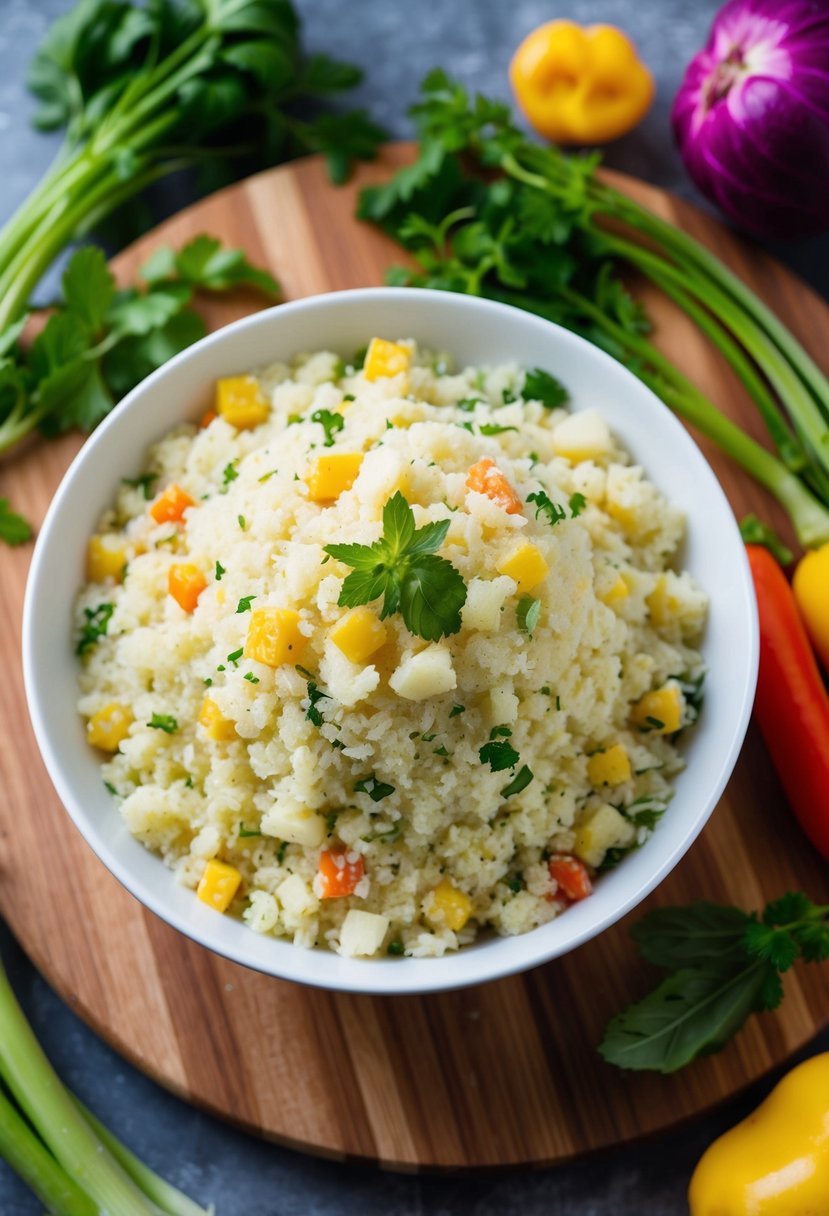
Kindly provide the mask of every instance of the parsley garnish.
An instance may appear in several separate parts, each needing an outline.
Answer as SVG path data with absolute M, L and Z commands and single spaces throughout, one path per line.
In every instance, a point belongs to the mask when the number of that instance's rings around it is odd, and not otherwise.
M 107 634 L 108 625 L 114 611 L 114 605 L 110 603 L 103 603 L 94 608 L 84 608 L 85 619 L 76 648 L 76 655 L 83 656 L 92 647 L 96 645 L 100 638 Z
M 260 678 L 256 676 L 251 672 L 246 672 L 243 678 L 248 681 L 252 684 L 257 684 L 260 682 Z
M 465 706 L 459 704 L 455 704 L 452 708 L 449 714 L 450 719 L 457 716 L 462 715 L 465 711 Z
M 218 559 L 215 564 L 215 578 L 217 582 L 221 581 L 222 577 L 226 573 L 226 569 L 222 566 Z
M 240 614 L 251 611 L 251 603 L 257 596 L 254 594 L 240 598 L 236 611 L 237 614 Z
M 309 681 L 307 685 L 307 692 L 309 703 L 306 713 L 306 718 L 319 728 L 323 725 L 324 721 L 323 715 L 317 707 L 318 703 L 324 699 L 330 699 L 328 694 L 321 690 L 314 681 Z
M 414 515 L 405 497 L 398 491 L 385 505 L 383 512 L 383 537 L 372 544 L 334 544 L 325 547 L 325 552 L 353 568 L 344 581 L 338 601 L 340 607 L 351 607 L 364 604 L 383 596 L 381 620 L 399 611 L 408 629 L 415 635 L 434 641 L 458 632 L 461 626 L 460 611 L 466 600 L 466 587 L 462 577 L 450 562 L 436 554 L 449 528 L 449 520 L 430 523 L 420 528 L 415 528 Z
M 541 608 L 541 601 L 529 595 L 523 595 L 519 601 L 516 610 L 516 614 L 519 627 L 528 637 L 532 637 L 533 632 L 539 621 Z
M 522 791 L 533 781 L 535 775 L 525 763 L 511 782 L 500 791 L 502 797 L 507 798 Z
M 231 460 L 225 467 L 223 471 L 223 484 L 225 487 L 229 486 L 231 482 L 237 479 L 239 475 L 235 466 L 235 462 Z
M 395 939 L 389 943 L 387 950 L 387 954 L 393 956 L 403 956 L 405 949 L 403 942 L 399 939 Z
M 244 652 L 244 646 L 227 655 L 227 662 L 237 665 Z
M 490 764 L 491 771 L 496 772 L 514 768 L 520 758 L 519 754 L 507 740 L 511 735 L 511 730 L 505 726 L 497 726 L 491 729 L 489 741 L 479 749 L 479 759 L 482 764 Z
M 280 845 L 276 852 L 276 858 L 277 864 L 281 865 L 283 863 L 288 847 L 288 842 L 280 842 Z
M 145 500 L 150 501 L 153 495 L 153 488 L 156 481 L 158 480 L 159 474 L 150 472 L 135 478 L 122 478 L 122 483 L 127 486 L 136 489 L 141 489 Z
M 341 414 L 333 413 L 325 409 L 317 409 L 311 415 L 311 420 L 320 424 L 323 428 L 325 437 L 324 442 L 325 447 L 333 446 L 336 433 L 343 430 L 345 421 Z
M 258 829 L 249 829 L 242 823 L 240 823 L 238 833 L 239 838 L 259 837 L 263 833 Z
M 178 720 L 173 716 L 153 713 L 151 719 L 146 725 L 151 728 L 160 730 L 167 734 L 174 734 L 178 729 Z
M 355 783 L 353 791 L 367 794 L 373 802 L 379 802 L 395 792 L 395 787 L 389 784 L 378 781 L 373 773 L 366 777 L 362 778 Z
M 104 785 L 108 792 L 112 795 L 117 797 L 118 795 L 116 788 L 110 782 L 105 780 Z
M 569 506 L 572 518 L 576 518 L 583 512 L 587 505 L 586 497 L 580 493 L 574 493 L 569 500 Z
M 537 400 L 547 409 L 552 410 L 565 404 L 569 398 L 568 390 L 554 377 L 542 369 L 537 368 L 526 371 L 522 391 L 522 395 L 525 400 Z
M 531 493 L 527 496 L 527 501 L 537 504 L 535 515 L 536 519 L 543 513 L 546 517 L 548 523 L 553 526 L 566 518 L 566 511 L 561 505 L 553 502 L 544 490 L 539 490 Z
M 513 426 L 504 426 L 493 423 L 486 423 L 479 426 L 480 433 L 485 436 L 491 436 L 511 431 L 517 432 L 518 428 Z
M 241 530 L 246 532 L 247 526 L 247 522 L 245 516 L 240 513 L 237 517 L 237 521 Z
M 768 905 L 761 916 L 733 907 L 698 901 L 690 906 L 657 909 L 645 916 L 632 930 L 642 955 L 651 963 L 669 972 L 657 989 L 613 1019 L 598 1050 L 607 1061 L 626 1069 L 674 1072 L 701 1055 L 719 1050 L 740 1029 L 750 1013 L 777 1008 L 784 995 L 780 976 L 799 958 L 807 963 L 829 960 L 829 907 L 815 905 L 805 894 L 795 891 Z
M 268 480 L 278 472 L 278 470 L 274 469 L 267 472 L 258 478 L 258 483 L 263 483 Z
M 7 499 L 0 497 L 0 540 L 11 546 L 18 546 L 29 540 L 32 535 L 32 528 L 24 518 L 11 509 Z

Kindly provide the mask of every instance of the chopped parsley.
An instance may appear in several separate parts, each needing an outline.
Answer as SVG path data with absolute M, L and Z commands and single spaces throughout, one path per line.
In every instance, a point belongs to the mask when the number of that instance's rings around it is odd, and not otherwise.
M 518 878 L 513 878 L 506 880 L 506 886 L 515 894 L 519 893 L 523 888 L 523 882 Z
M 395 787 L 390 784 L 384 783 L 378 780 L 373 773 L 355 782 L 354 791 L 367 794 L 373 802 L 379 802 L 395 792 Z
M 244 651 L 244 647 L 243 647 L 227 655 L 227 662 L 234 664 L 235 667 L 243 655 Z
M 153 713 L 151 719 L 146 725 L 151 728 L 160 730 L 167 734 L 172 735 L 178 730 L 179 726 L 177 719 L 173 715 L 168 715 Z
M 258 478 L 258 483 L 263 483 L 267 481 L 279 471 L 275 469 L 273 469 Z
M 246 532 L 247 526 L 247 522 L 245 516 L 240 513 L 237 517 L 237 521 L 241 530 Z
M 330 699 L 328 694 L 321 690 L 313 680 L 309 680 L 307 686 L 307 692 L 309 703 L 306 713 L 306 719 L 310 720 L 315 727 L 320 728 L 324 723 L 324 719 L 321 712 L 317 707 L 320 701 L 324 699 Z
M 260 829 L 250 829 L 245 826 L 244 823 L 240 823 L 238 833 L 239 838 L 261 837 L 262 833 Z
M 497 726 L 491 729 L 489 741 L 479 749 L 479 759 L 482 764 L 489 764 L 493 773 L 514 768 L 520 759 L 520 755 L 507 740 L 511 735 L 511 730 L 504 726 Z
M 292 425 L 299 424 L 303 421 L 301 414 L 291 413 L 287 419 L 286 426 L 290 426 Z
M 534 778 L 534 774 L 526 764 L 524 764 L 512 781 L 500 791 L 502 797 L 507 798 L 520 792 L 526 788 Z
M 541 601 L 529 595 L 523 595 L 517 604 L 516 614 L 519 627 L 530 639 L 539 621 L 541 608 Z
M 505 426 L 493 423 L 486 423 L 479 426 L 480 433 L 485 436 L 492 436 L 511 431 L 517 432 L 518 428 L 514 426 Z
M 387 954 L 393 956 L 403 956 L 405 948 L 403 943 L 400 939 L 395 939 L 389 943 L 387 950 Z
M 576 518 L 583 512 L 587 505 L 586 497 L 580 493 L 573 493 L 569 500 L 569 506 L 572 518 Z
M 551 410 L 563 406 L 569 399 L 568 390 L 554 377 L 542 369 L 537 368 L 526 371 L 522 391 L 522 395 L 525 400 L 537 400 L 547 409 Z
M 90 649 L 97 644 L 101 637 L 106 636 L 109 623 L 114 611 L 114 603 L 102 603 L 93 608 L 84 608 L 85 619 L 76 648 L 76 655 L 83 656 Z
M 251 672 L 246 672 L 243 678 L 248 681 L 252 684 L 257 684 L 260 682 L 260 678 L 256 676 Z
M 215 564 L 215 578 L 217 582 L 221 581 L 222 577 L 226 573 L 226 569 L 222 566 L 218 559 Z
M 276 858 L 277 864 L 281 865 L 284 861 L 288 846 L 288 842 L 282 841 L 279 846 L 276 853 Z
M 381 620 L 399 611 L 407 628 L 414 634 L 431 641 L 457 633 L 461 626 L 461 612 L 467 593 L 463 578 L 450 562 L 435 552 L 443 542 L 449 527 L 449 520 L 436 521 L 416 529 L 412 509 L 399 490 L 387 501 L 383 510 L 383 537 L 371 545 L 355 544 L 333 544 L 325 547 L 325 553 L 352 567 L 352 571 L 344 580 L 338 601 L 340 607 L 355 607 L 383 597 Z
M 326 828 L 328 836 L 330 836 L 334 833 L 340 812 L 335 810 L 330 812 L 326 816 Z
M 449 714 L 450 719 L 457 716 L 462 715 L 465 711 L 465 706 L 459 704 L 455 704 L 452 708 Z
M 133 479 L 129 478 L 122 478 L 122 483 L 129 487 L 142 490 L 145 501 L 150 501 L 153 495 L 153 487 L 159 476 L 159 473 L 147 473 Z
M 203 684 L 208 687 L 212 686 L 213 681 L 211 677 L 205 677 L 203 680 Z
M 226 488 L 235 480 L 238 478 L 239 474 L 235 466 L 235 462 L 231 460 L 225 467 L 223 471 L 223 484 Z
M 240 598 L 237 606 L 236 613 L 240 614 L 251 611 L 251 602 L 258 597 L 254 594 Z
M 105 780 L 103 783 L 108 792 L 113 796 L 118 796 L 117 790 L 110 782 Z
M 485 404 L 481 398 L 464 398 L 455 403 L 457 408 L 464 412 L 473 412 L 479 404 Z
M 326 409 L 317 409 L 311 415 L 311 421 L 318 423 L 323 427 L 325 437 L 324 442 L 325 447 L 333 446 L 336 434 L 344 429 L 345 421 L 341 414 L 331 412 Z
M 544 490 L 539 490 L 531 493 L 527 496 L 527 501 L 535 503 L 536 507 L 535 516 L 537 520 L 543 513 L 551 527 L 556 525 L 567 517 L 566 510 L 559 504 L 553 502 Z

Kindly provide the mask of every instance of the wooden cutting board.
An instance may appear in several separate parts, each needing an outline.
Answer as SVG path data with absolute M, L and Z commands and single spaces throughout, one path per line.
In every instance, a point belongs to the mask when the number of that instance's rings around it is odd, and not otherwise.
M 787 999 L 779 1012 L 755 1018 L 729 1048 L 671 1078 L 622 1074 L 602 1062 L 594 1048 L 609 1017 L 652 985 L 656 974 L 634 956 L 625 922 L 569 956 L 524 975 L 473 989 L 427 997 L 379 998 L 326 994 L 261 976 L 213 955 L 167 927 L 125 892 L 90 851 L 65 815 L 42 767 L 27 720 L 19 663 L 20 614 L 30 549 L 0 549 L 0 910 L 42 973 L 81 1016 L 123 1055 L 166 1087 L 227 1119 L 276 1140 L 333 1157 L 358 1157 L 402 1169 L 554 1162 L 659 1131 L 712 1106 L 784 1060 L 829 1021 L 829 967 L 797 968 L 786 980 Z M 379 284 L 385 267 L 402 257 L 396 247 L 352 218 L 355 187 L 383 177 L 410 154 L 394 146 L 345 190 L 331 188 L 316 158 L 254 177 L 183 212 L 115 260 L 115 270 L 127 282 L 157 243 L 180 244 L 200 232 L 215 233 L 276 273 L 289 299 L 327 290 Z M 794 887 L 822 901 L 829 899 L 829 871 L 799 835 L 758 735 L 752 730 L 729 788 L 705 832 L 647 906 L 708 898 L 753 908 Z M 626 191 L 704 240 L 774 307 L 816 357 L 826 358 L 829 308 L 785 270 L 696 210 L 641 182 L 614 178 Z M 759 422 L 740 386 L 695 328 L 662 300 L 653 299 L 658 342 L 720 406 L 761 438 Z M 80 440 L 74 436 L 49 444 L 35 444 L 0 470 L 0 491 L 38 522 Z M 755 509 L 787 535 L 785 522 L 771 499 L 703 442 L 738 514 Z M 256 298 L 241 295 L 206 305 L 211 326 L 219 326 L 259 306 Z

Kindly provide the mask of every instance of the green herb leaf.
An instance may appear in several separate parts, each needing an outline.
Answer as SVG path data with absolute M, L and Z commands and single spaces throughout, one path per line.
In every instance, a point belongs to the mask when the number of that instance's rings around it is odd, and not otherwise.
M 449 719 L 460 715 L 465 712 L 465 706 L 459 704 L 455 704 L 452 708 L 449 714 Z
M 689 906 L 658 908 L 645 915 L 631 931 L 642 955 L 650 962 L 660 967 L 693 966 L 712 963 L 725 965 L 744 958 L 743 942 L 746 930 L 752 919 L 739 908 L 699 901 Z
M 230 461 L 225 467 L 223 471 L 223 485 L 227 486 L 237 479 L 239 475 L 234 461 Z
M 479 429 L 480 433 L 485 436 L 491 436 L 511 431 L 517 432 L 519 428 L 512 426 L 505 426 L 489 423 L 480 424 Z
M 196 288 L 216 292 L 243 286 L 253 287 L 271 298 L 277 298 L 280 293 L 280 286 L 270 273 L 252 265 L 242 250 L 224 248 L 218 239 L 207 235 L 200 235 L 189 242 L 175 256 L 175 268 L 183 281 Z
M 531 493 L 527 496 L 527 501 L 536 504 L 535 518 L 543 514 L 550 526 L 555 526 L 567 517 L 565 509 L 559 504 L 553 502 L 544 490 L 539 490 Z
M 320 728 L 324 723 L 324 719 L 321 712 L 317 707 L 320 701 L 326 699 L 330 699 L 328 694 L 321 690 L 314 681 L 308 681 L 307 686 L 307 694 L 309 702 L 306 713 L 306 718 L 312 722 L 315 727 Z
M 534 780 L 534 774 L 527 765 L 523 765 L 511 782 L 500 790 L 501 797 L 508 798 L 524 790 Z
M 0 540 L 11 546 L 18 546 L 27 542 L 32 537 L 32 528 L 24 518 L 12 510 L 7 498 L 0 498 Z
M 526 371 L 522 391 L 522 395 L 525 400 L 537 400 L 547 409 L 551 410 L 562 407 L 569 399 L 569 392 L 560 382 L 547 372 L 538 368 Z
M 220 582 L 223 576 L 226 572 L 226 570 L 218 560 L 217 560 L 215 564 L 215 578 L 216 582 Z
M 328 447 L 333 446 L 336 434 L 344 429 L 345 421 L 341 414 L 331 412 L 326 409 L 317 409 L 311 415 L 311 421 L 318 423 L 324 428 L 324 446 Z
M 238 831 L 238 837 L 240 838 L 262 837 L 262 832 L 258 829 L 249 829 L 242 823 L 240 823 Z
M 121 478 L 123 484 L 135 489 L 142 489 L 144 501 L 150 501 L 153 496 L 153 488 L 160 475 L 156 473 L 147 473 L 134 478 Z
M 353 791 L 367 794 L 373 802 L 379 802 L 395 792 L 395 786 L 379 781 L 373 773 L 366 777 L 362 778 L 355 783 Z
M 523 595 L 518 602 L 516 610 L 516 615 L 519 627 L 528 637 L 532 637 L 533 632 L 537 625 L 540 617 L 541 601 L 529 595 Z
M 574 493 L 569 500 L 569 506 L 572 518 L 577 518 L 585 509 L 587 505 L 587 499 L 582 493 Z
M 146 725 L 149 727 L 160 730 L 167 734 L 174 734 L 178 729 L 178 722 L 175 716 L 153 713 L 151 719 Z
M 251 611 L 251 607 L 252 601 L 258 597 L 254 594 L 240 598 L 237 606 L 236 613 L 240 614 Z
M 102 603 L 93 608 L 84 608 L 85 619 L 76 648 L 76 655 L 81 656 L 86 654 L 89 649 L 97 644 L 101 637 L 106 636 L 109 623 L 114 611 L 114 605 L 110 603 Z
M 519 754 L 506 740 L 490 740 L 479 749 L 479 759 L 482 764 L 489 764 L 493 773 L 513 768 L 517 765 L 520 758 Z

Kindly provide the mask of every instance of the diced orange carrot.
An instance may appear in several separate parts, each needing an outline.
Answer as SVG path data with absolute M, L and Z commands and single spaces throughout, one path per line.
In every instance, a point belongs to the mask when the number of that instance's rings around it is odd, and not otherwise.
M 592 885 L 586 866 L 578 859 L 569 855 L 555 855 L 549 859 L 548 867 L 551 878 L 557 882 L 560 891 L 570 900 L 575 902 L 585 898 L 592 893 Z
M 168 592 L 185 612 L 192 613 L 195 609 L 200 595 L 207 585 L 207 581 L 199 567 L 191 563 L 171 564 L 168 574 Z
M 195 505 L 195 500 L 177 484 L 173 483 L 165 489 L 161 495 L 152 503 L 149 509 L 150 514 L 156 523 L 180 522 L 186 509 L 191 506 Z
M 469 469 L 465 485 L 470 489 L 487 496 L 507 513 L 512 514 L 522 513 L 523 505 L 515 490 L 491 458 L 482 458 Z
M 216 410 L 212 408 L 208 408 L 202 416 L 199 424 L 202 429 L 206 429 L 218 416 Z
M 319 860 L 319 873 L 321 877 L 321 899 L 351 896 L 364 875 L 364 862 L 362 856 L 353 852 L 341 850 L 323 850 Z

